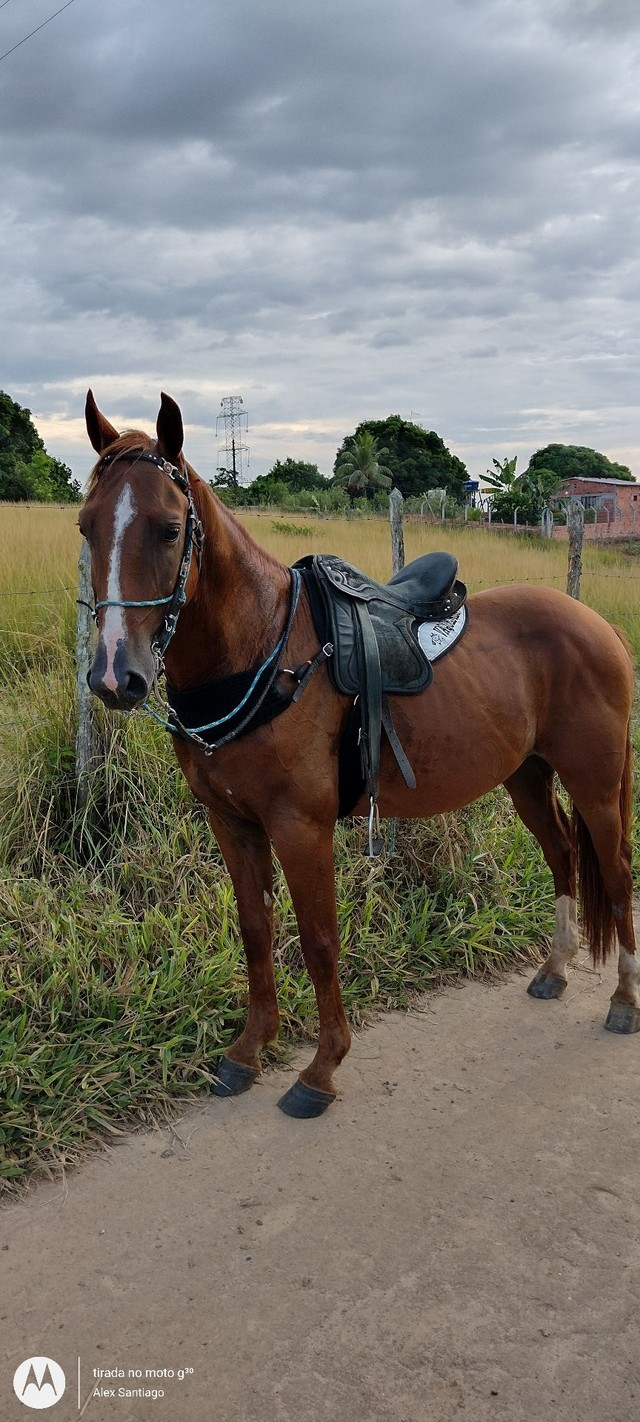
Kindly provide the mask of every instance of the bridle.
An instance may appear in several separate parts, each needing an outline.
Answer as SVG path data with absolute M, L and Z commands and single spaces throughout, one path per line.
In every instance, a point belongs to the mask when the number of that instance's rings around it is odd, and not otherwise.
M 177 578 L 173 591 L 165 597 L 153 599 L 129 600 L 101 599 L 90 610 L 96 624 L 100 608 L 115 606 L 124 607 L 149 607 L 166 605 L 163 623 L 152 639 L 151 647 L 156 665 L 156 678 L 164 671 L 164 654 L 175 632 L 180 613 L 186 601 L 186 586 L 195 549 L 198 566 L 200 569 L 204 539 L 204 531 L 194 503 L 191 485 L 187 476 L 176 466 L 152 453 L 133 449 L 120 452 L 107 453 L 99 463 L 100 472 L 111 463 L 123 459 L 130 459 L 137 463 L 142 461 L 151 463 L 168 476 L 181 490 L 187 498 L 188 508 L 183 551 Z

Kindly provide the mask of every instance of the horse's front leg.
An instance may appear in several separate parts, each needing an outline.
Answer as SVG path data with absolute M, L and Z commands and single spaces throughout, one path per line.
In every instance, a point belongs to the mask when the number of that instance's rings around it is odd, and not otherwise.
M 302 951 L 315 991 L 319 1017 L 319 1038 L 317 1052 L 312 1061 L 278 1103 L 286 1114 L 301 1118 L 319 1116 L 337 1096 L 332 1075 L 350 1048 L 350 1033 L 343 1007 L 337 973 L 339 942 L 335 890 L 332 829 L 293 817 L 271 827 L 271 836 L 290 889 L 297 920 Z
M 260 1071 L 260 1053 L 263 1047 L 277 1036 L 279 1023 L 272 953 L 272 857 L 269 839 L 262 826 L 243 821 L 229 821 L 210 811 L 210 821 L 234 886 L 244 947 L 247 961 L 249 986 L 249 1010 L 244 1030 L 222 1058 L 218 1066 L 214 1094 L 224 1096 L 239 1094 L 252 1085 Z

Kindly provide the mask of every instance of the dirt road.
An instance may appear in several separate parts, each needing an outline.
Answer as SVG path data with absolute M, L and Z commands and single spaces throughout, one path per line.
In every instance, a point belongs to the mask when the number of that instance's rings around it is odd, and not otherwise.
M 66 1393 L 48 1414 L 60 1422 L 78 1417 L 78 1355 L 81 1399 L 88 1422 L 359 1422 L 628 1422 L 640 1417 L 640 1107 L 640 1037 L 619 1038 L 602 1030 L 615 972 L 608 967 L 605 982 L 583 970 L 573 974 L 565 1003 L 533 1002 L 518 974 L 495 986 L 469 984 L 434 995 L 412 1014 L 388 1016 L 360 1035 L 340 1076 L 344 1097 L 319 1121 L 293 1122 L 275 1108 L 290 1072 L 271 1073 L 245 1097 L 191 1108 L 172 1131 L 139 1134 L 70 1175 L 66 1185 L 46 1185 L 0 1213 L 0 1417 L 7 1422 L 30 1415 L 12 1391 L 13 1370 L 30 1356 L 53 1358 L 66 1373 Z M 93 1370 L 121 1369 L 123 1376 L 95 1378 Z M 121 1396 L 118 1390 L 161 1392 L 164 1396 Z

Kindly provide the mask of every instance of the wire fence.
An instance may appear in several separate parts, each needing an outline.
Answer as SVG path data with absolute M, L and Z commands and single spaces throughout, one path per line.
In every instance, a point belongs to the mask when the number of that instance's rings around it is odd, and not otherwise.
M 87 682 L 87 675 L 92 662 L 94 643 L 94 629 L 88 606 L 92 599 L 89 546 L 83 543 L 79 561 L 77 585 L 62 583 L 41 587 L 0 589 L 0 605 L 5 607 L 13 602 L 44 600 L 61 595 L 77 603 L 76 628 L 76 666 L 77 738 L 75 750 L 76 776 L 80 803 L 86 802 L 88 778 L 100 754 L 100 748 L 93 703 Z M 508 587 L 520 583 L 553 586 L 564 585 L 567 577 L 566 569 L 550 569 L 545 574 L 526 574 L 504 579 L 494 577 L 479 579 L 469 574 L 467 580 L 471 590 L 492 587 Z M 640 581 L 640 558 L 636 565 L 630 560 L 628 570 L 598 569 L 597 580 Z M 32 639 L 46 645 L 46 632 L 15 626 L 4 628 L 0 625 L 0 633 L 13 638 Z M 567 540 L 568 565 L 575 554 L 575 541 Z M 398 513 L 395 509 L 396 526 L 392 525 L 392 534 L 395 538 L 397 559 Z M 589 569 L 579 571 L 588 581 Z M 402 535 L 402 510 L 400 506 L 400 539 Z M 580 555 L 582 548 L 582 525 L 580 521 Z
M 60 585 L 54 588 L 27 589 L 5 590 L 0 590 L 0 598 L 32 597 L 49 595 L 55 593 L 76 593 L 78 588 L 70 586 Z

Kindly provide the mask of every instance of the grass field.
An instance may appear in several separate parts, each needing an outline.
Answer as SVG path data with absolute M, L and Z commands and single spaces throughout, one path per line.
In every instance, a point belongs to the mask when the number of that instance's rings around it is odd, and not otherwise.
M 0 538 L 0 675 L 5 676 L 17 665 L 38 659 L 45 663 L 54 653 L 61 637 L 69 645 L 75 619 L 75 585 L 79 538 L 76 509 L 69 507 L 3 505 Z M 471 592 L 500 583 L 531 581 L 564 589 L 566 583 L 567 549 L 565 544 L 489 532 L 473 526 L 448 525 L 444 528 L 407 521 L 405 539 L 407 561 L 421 553 L 444 547 L 459 556 L 460 574 Z M 386 519 L 318 519 L 296 514 L 291 526 L 309 529 L 309 536 L 281 533 L 273 525 L 286 523 L 290 517 L 269 512 L 238 515 L 252 535 L 286 563 L 308 552 L 331 551 L 345 557 L 382 581 L 390 575 L 390 543 Z M 585 544 L 582 599 L 625 629 L 640 661 L 640 556 L 631 556 L 629 552 Z
M 76 811 L 73 754 L 75 732 L 73 642 L 78 534 L 74 509 L 3 506 L 0 526 L 0 1189 L 34 1172 L 57 1170 L 98 1137 L 171 1108 L 172 1099 L 207 1085 L 219 1050 L 235 1036 L 247 1001 L 234 898 L 201 809 L 192 800 L 163 732 L 143 717 L 101 719 L 106 756 L 92 788 L 93 823 Z M 394 856 L 370 867 L 361 857 L 362 826 L 337 828 L 336 850 L 343 984 L 348 1011 L 356 1022 L 374 1006 L 406 1003 L 411 993 L 454 973 L 484 971 L 543 943 L 552 921 L 552 884 L 535 846 L 500 791 L 468 810 L 424 825 L 401 824 Z M 468 588 L 525 580 L 565 587 L 566 547 L 467 529 L 406 525 L 407 559 L 442 545 L 457 553 Z M 389 538 L 385 519 L 324 521 L 294 516 L 309 534 L 274 531 L 272 524 L 286 520 L 270 513 L 242 517 L 254 536 L 287 562 L 316 548 L 339 552 L 380 578 L 389 576 Z M 583 597 L 606 616 L 624 627 L 640 657 L 640 560 L 615 550 L 586 547 Z M 278 880 L 276 955 L 284 1043 L 315 1032 L 313 994 L 302 966 L 288 891 Z

